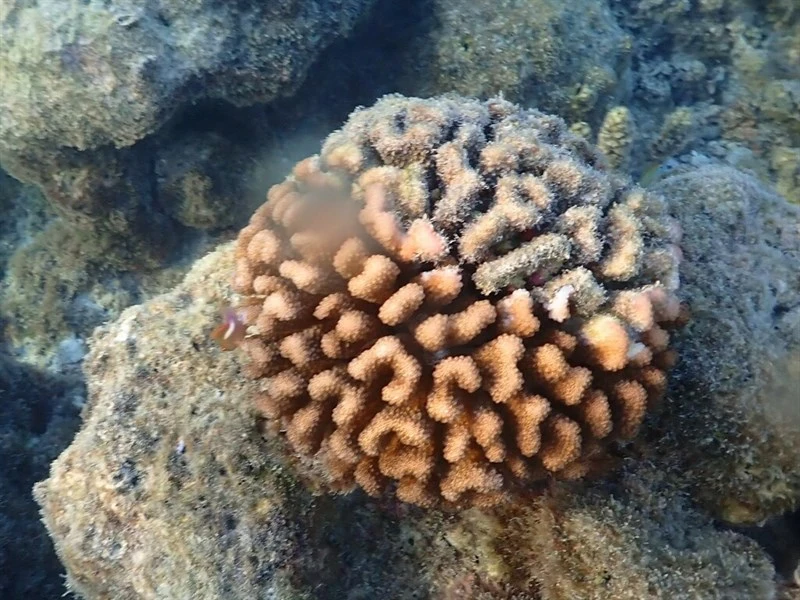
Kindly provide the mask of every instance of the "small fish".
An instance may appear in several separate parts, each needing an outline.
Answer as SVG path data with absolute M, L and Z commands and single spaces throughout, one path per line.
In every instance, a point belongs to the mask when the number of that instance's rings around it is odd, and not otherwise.
M 235 349 L 246 336 L 247 326 L 243 321 L 240 315 L 231 307 L 226 307 L 222 313 L 222 322 L 210 333 L 210 337 L 216 341 L 224 351 L 229 351 Z
M 670 158 L 664 161 L 650 163 L 646 165 L 640 178 L 639 179 L 639 184 L 644 187 L 648 187 L 652 185 L 679 166 L 678 161 L 673 158 Z

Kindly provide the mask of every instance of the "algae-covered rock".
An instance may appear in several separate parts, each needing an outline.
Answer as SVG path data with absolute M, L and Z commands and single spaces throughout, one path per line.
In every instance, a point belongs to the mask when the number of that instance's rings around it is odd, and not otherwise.
M 37 348 L 33 353 L 45 352 L 58 340 L 73 332 L 84 336 L 109 316 L 118 316 L 119 309 L 110 313 L 98 305 L 94 315 L 84 312 L 85 319 L 75 319 L 70 316 L 70 307 L 80 293 L 89 291 L 91 279 L 99 277 L 100 263 L 113 261 L 114 245 L 111 239 L 75 229 L 71 224 L 61 219 L 54 219 L 27 243 L 17 248 L 10 258 L 7 273 L 0 285 L 0 310 L 9 316 L 8 334 L 17 347 L 29 344 Z M 112 305 L 131 305 L 130 292 L 120 289 L 122 297 Z M 103 292 L 110 295 L 112 286 L 108 285 Z
M 49 0 L 34 3 L 21 0 L 4 3 L 0 8 L 0 162 L 15 178 L 38 185 L 50 201 L 64 210 L 102 224 L 123 245 L 131 245 L 138 254 L 154 256 L 176 236 L 171 215 L 177 211 L 194 227 L 193 217 L 204 211 L 194 206 L 165 207 L 171 197 L 159 197 L 153 158 L 166 143 L 157 136 L 166 123 L 183 118 L 203 121 L 203 129 L 213 129 L 238 107 L 267 102 L 296 91 L 319 52 L 350 30 L 374 0 L 240 1 L 228 2 L 161 0 L 155 3 L 86 1 L 66 3 Z M 213 181 L 236 169 L 235 159 L 212 165 L 199 175 Z M 186 115 L 200 106 L 209 109 L 200 117 Z M 169 131 L 167 143 L 181 133 Z
M 146 256 L 130 255 L 105 228 L 77 227 L 68 219 L 52 218 L 40 231 L 29 232 L 24 242 L 19 240 L 9 258 L 6 271 L 0 283 L 0 313 L 9 319 L 4 331 L 16 349 L 25 354 L 26 361 L 32 364 L 47 365 L 57 351 L 57 346 L 66 339 L 85 340 L 97 325 L 116 318 L 124 308 L 156 293 L 173 286 L 187 268 L 178 263 L 155 271 Z
M 740 534 L 716 528 L 709 517 L 697 511 L 686 494 L 671 481 L 663 465 L 643 463 L 623 474 L 619 481 L 595 486 L 581 493 L 562 493 L 541 503 L 535 514 L 531 537 L 532 551 L 530 556 L 533 570 L 542 584 L 543 597 L 547 600 L 622 600 L 694 598 L 728 600 L 768 600 L 775 597 L 774 568 L 768 556 L 756 542 Z
M 160 151 L 156 167 L 156 176 L 160 196 L 169 213 L 179 222 L 189 227 L 200 229 L 222 229 L 232 226 L 246 211 L 241 209 L 246 197 L 245 186 L 247 180 L 248 158 L 241 147 L 215 132 L 196 132 L 174 139 Z
M 85 425 L 71 446 L 53 466 L 51 478 L 35 491 L 68 572 L 70 588 L 89 598 L 223 598 L 255 597 L 259 579 L 271 582 L 260 593 L 284 584 L 284 575 L 303 538 L 297 515 L 309 502 L 293 499 L 293 483 L 269 457 L 240 397 L 249 384 L 237 376 L 235 356 L 211 351 L 204 326 L 214 315 L 225 295 L 221 279 L 211 280 L 208 266 L 225 269 L 212 255 L 194 270 L 191 292 L 127 310 L 121 320 L 94 341 L 86 369 L 89 391 Z M 197 393 L 189 397 L 175 391 L 190 388 Z
M 481 0 L 438 0 L 434 4 L 440 27 L 432 36 L 433 49 L 430 67 L 433 88 L 436 93 L 451 91 L 470 96 L 488 97 L 501 93 L 513 101 L 554 113 L 571 120 L 584 120 L 601 115 L 614 99 L 625 93 L 630 41 L 604 2 L 584 1 L 567 3 L 556 0 L 505 0 L 501 2 Z
M 0 137 L 3 154 L 32 155 L 53 148 L 84 150 L 109 145 L 126 148 L 154 131 L 171 115 L 185 104 L 206 99 L 220 99 L 240 106 L 263 102 L 295 90 L 318 52 L 351 27 L 370 2 L 366 0 L 317 0 L 309 2 L 252 2 L 248 0 L 220 3 L 203 0 L 188 3 L 165 0 L 146 5 L 130 1 L 110 3 L 95 1 L 68 4 L 49 0 L 33 3 L 21 1 L 6 3 L 0 10 L 0 33 L 5 43 L 0 47 L 0 71 L 6 75 L 0 94 Z
M 776 190 L 790 201 L 800 205 L 800 148 L 779 146 L 775 146 L 770 153 L 770 165 L 775 175 L 776 180 L 775 184 Z
M 776 80 L 770 82 L 764 91 L 764 103 L 761 108 L 766 116 L 787 129 L 789 133 L 796 138 L 800 137 L 800 81 L 794 79 L 788 80 Z
M 761 185 L 755 179 L 728 168 L 710 167 L 667 178 L 657 188 L 670 199 L 671 210 L 683 226 L 682 292 L 694 318 L 680 334 L 679 349 L 681 355 L 667 405 L 670 418 L 664 432 L 683 461 L 682 471 L 694 487 L 693 493 L 720 518 L 734 522 L 756 522 L 796 507 L 800 501 L 800 412 L 797 405 L 800 376 L 800 210 Z

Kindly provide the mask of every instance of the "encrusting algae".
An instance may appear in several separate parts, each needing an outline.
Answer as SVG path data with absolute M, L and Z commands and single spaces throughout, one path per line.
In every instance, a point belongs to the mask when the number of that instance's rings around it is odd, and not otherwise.
M 609 172 L 599 153 L 557 118 L 497 99 L 484 102 L 448 97 L 426 100 L 388 96 L 372 107 L 355 111 L 343 128 L 329 136 L 320 154 L 301 161 L 287 180 L 275 186 L 238 238 L 234 281 L 239 313 L 250 331 L 240 345 L 250 357 L 250 375 L 259 380 L 261 392 L 254 400 L 262 417 L 284 432 L 294 451 L 321 460 L 329 486 L 343 491 L 357 486 L 374 496 L 395 488 L 398 499 L 424 506 L 486 506 L 538 488 L 551 477 L 574 480 L 598 470 L 610 441 L 634 437 L 647 411 L 665 392 L 666 373 L 677 358 L 669 346 L 669 331 L 686 317 L 677 297 L 680 227 L 666 215 L 662 199 Z

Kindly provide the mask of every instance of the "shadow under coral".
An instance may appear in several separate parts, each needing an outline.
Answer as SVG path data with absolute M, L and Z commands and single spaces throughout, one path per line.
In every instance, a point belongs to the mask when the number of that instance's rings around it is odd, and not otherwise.
M 84 391 L 80 381 L 41 372 L 17 361 L 7 353 L 0 342 L 0 463 L 3 467 L 0 471 L 0 596 L 4 598 L 56 598 L 63 593 L 63 568 L 58 560 L 39 516 L 39 511 L 31 492 L 33 484 L 47 475 L 50 463 L 70 442 L 79 425 L 79 413 Z

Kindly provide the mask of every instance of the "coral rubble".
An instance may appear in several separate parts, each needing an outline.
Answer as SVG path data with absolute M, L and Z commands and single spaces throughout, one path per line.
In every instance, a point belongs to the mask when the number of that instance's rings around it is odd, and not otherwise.
M 795 2 L 780 0 L 701 0 L 697 2 L 674 2 L 659 0 L 609 0 L 612 10 L 621 27 L 630 34 L 633 41 L 632 93 L 622 100 L 635 117 L 639 132 L 635 145 L 634 171 L 641 173 L 667 159 L 689 162 L 693 154 L 682 154 L 689 150 L 699 154 L 699 161 L 718 161 L 752 172 L 775 187 L 790 201 L 799 202 L 800 158 L 800 130 L 798 123 L 800 60 L 796 48 L 800 47 L 800 13 Z

